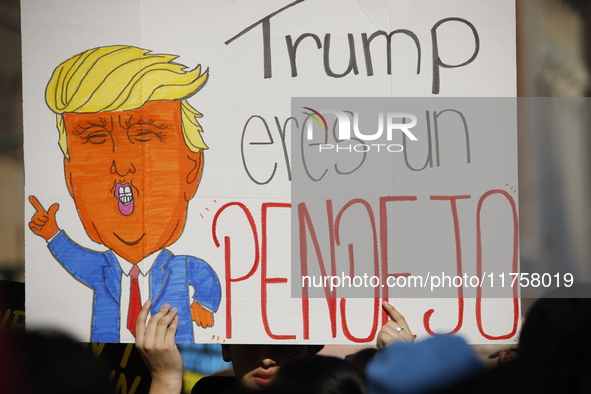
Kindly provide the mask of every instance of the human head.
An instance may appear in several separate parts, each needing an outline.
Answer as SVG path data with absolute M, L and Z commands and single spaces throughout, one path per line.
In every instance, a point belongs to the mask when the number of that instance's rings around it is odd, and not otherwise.
M 560 287 L 552 290 L 536 301 L 528 312 L 519 339 L 519 356 L 527 365 L 536 362 L 544 352 L 561 338 L 570 337 L 575 329 L 588 324 L 591 313 L 591 284 L 585 283 L 575 283 L 570 288 Z
M 114 392 L 115 386 L 109 377 L 109 372 L 113 370 L 105 358 L 95 358 L 91 351 L 65 333 L 47 329 L 43 330 L 28 330 L 22 334 L 17 342 L 21 349 L 20 354 L 24 361 L 25 376 L 22 380 L 22 384 L 28 385 L 28 391 L 23 390 L 19 393 L 51 393 L 70 394 L 79 393 L 98 394 Z
M 396 392 L 405 393 L 419 393 L 434 392 L 479 374 L 484 370 L 484 366 L 463 338 L 449 335 L 439 335 L 420 341 L 412 343 L 402 342 L 395 342 L 381 350 L 369 363 L 366 369 L 367 378 L 369 383 L 369 394 L 383 394 Z
M 365 376 L 361 369 L 348 361 L 336 357 L 316 356 L 309 356 L 292 360 L 280 369 L 270 384 L 270 388 L 291 392 L 323 394 L 364 394 L 367 389 L 367 385 Z
M 201 136 L 202 129 L 196 118 L 203 116 L 185 100 L 198 92 L 208 80 L 208 70 L 201 74 L 201 66 L 197 65 L 194 69 L 187 71 L 185 65 L 173 62 L 178 56 L 166 54 L 157 54 L 145 49 L 121 45 L 94 48 L 85 51 L 63 62 L 54 70 L 46 89 L 46 104 L 56 115 L 56 125 L 59 132 L 59 145 L 66 159 L 69 159 L 67 135 L 63 119 L 63 113 L 81 113 L 131 110 L 141 107 L 148 101 L 167 100 L 180 100 L 182 111 L 182 128 L 185 141 L 189 149 L 195 152 L 207 148 Z
M 155 54 L 135 47 L 114 46 L 89 50 L 66 61 L 56 68 L 46 90 L 47 104 L 56 113 L 61 146 L 64 156 L 65 180 L 87 234 L 93 240 L 108 247 L 120 256 L 133 263 L 175 242 L 183 231 L 188 203 L 195 193 L 201 178 L 205 145 L 200 136 L 201 128 L 195 117 L 202 116 L 184 100 L 199 91 L 207 79 L 207 72 L 201 74 L 199 66 L 187 72 L 184 66 L 173 62 L 176 56 Z
M 359 369 L 364 370 L 373 357 L 378 353 L 378 348 L 365 348 L 354 353 L 346 356 L 345 360 L 353 364 L 359 368 Z
M 225 362 L 232 362 L 235 377 L 239 385 L 249 390 L 258 390 L 264 388 L 269 384 L 271 379 L 283 365 L 290 361 L 309 355 L 313 355 L 320 351 L 323 346 L 311 345 L 242 345 L 226 344 L 222 346 L 222 354 Z

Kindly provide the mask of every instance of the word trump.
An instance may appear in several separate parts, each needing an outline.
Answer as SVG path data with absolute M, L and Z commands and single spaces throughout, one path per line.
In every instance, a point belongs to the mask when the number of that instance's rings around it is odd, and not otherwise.
M 396 36 L 406 36 L 406 40 L 416 47 L 416 58 L 404 55 L 405 61 L 416 62 L 416 75 L 421 74 L 421 59 L 425 51 L 431 55 L 431 94 L 440 95 L 441 85 L 441 69 L 452 69 L 468 66 L 476 59 L 480 51 L 480 36 L 475 25 L 465 19 L 458 17 L 447 17 L 436 21 L 430 29 L 431 47 L 426 49 L 419 38 L 420 35 L 428 36 L 429 32 L 416 33 L 408 28 L 397 28 L 388 32 L 383 30 L 365 32 L 356 40 L 353 33 L 347 33 L 346 39 L 348 43 L 349 55 L 340 66 L 347 68 L 342 72 L 335 71 L 335 65 L 330 62 L 335 46 L 333 33 L 327 31 L 322 38 L 314 32 L 305 32 L 297 36 L 285 34 L 285 48 L 288 55 L 288 59 L 280 64 L 289 64 L 290 76 L 295 79 L 299 75 L 298 64 L 304 62 L 321 66 L 326 76 L 333 78 L 342 78 L 352 74 L 356 76 L 361 74 L 358 63 L 364 64 L 367 77 L 375 76 L 374 59 L 377 54 L 385 55 L 386 64 L 380 69 L 388 75 L 397 74 L 393 65 L 400 49 L 396 50 Z M 270 31 L 281 26 L 282 13 L 296 5 L 304 2 L 304 0 L 295 0 L 245 28 L 225 42 L 227 46 L 260 25 L 262 33 L 262 55 L 263 75 L 265 79 L 273 77 L 273 48 L 277 48 L 279 44 L 276 40 L 283 35 L 272 35 Z M 455 44 L 470 55 L 456 63 L 445 63 L 440 54 L 445 52 L 442 48 L 449 48 L 449 42 L 439 32 L 439 28 L 454 29 L 467 38 Z M 272 29 L 270 20 L 276 17 L 281 21 Z M 304 48 L 311 43 L 318 51 L 308 52 Z M 300 46 L 305 39 L 306 44 Z

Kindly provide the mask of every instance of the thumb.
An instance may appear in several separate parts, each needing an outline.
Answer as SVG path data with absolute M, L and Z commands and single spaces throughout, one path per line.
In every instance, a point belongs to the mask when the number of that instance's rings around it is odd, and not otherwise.
M 55 203 L 51 205 L 47 212 L 48 216 L 54 219 L 57 212 L 59 209 L 59 204 L 57 203 Z

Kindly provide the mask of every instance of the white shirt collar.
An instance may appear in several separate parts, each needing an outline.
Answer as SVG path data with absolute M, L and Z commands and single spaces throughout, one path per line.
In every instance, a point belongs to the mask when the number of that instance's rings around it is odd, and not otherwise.
M 136 264 L 138 267 L 142 276 L 146 276 L 149 272 L 154 264 L 161 251 L 159 251 L 147 256 L 142 260 Z M 132 268 L 134 264 L 128 261 L 114 252 L 113 253 L 121 268 L 124 275 L 129 276 L 129 273 Z

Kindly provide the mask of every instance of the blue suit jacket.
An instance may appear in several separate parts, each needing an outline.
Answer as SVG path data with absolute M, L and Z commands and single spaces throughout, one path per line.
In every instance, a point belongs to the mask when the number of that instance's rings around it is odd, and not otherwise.
M 48 245 L 51 253 L 73 277 L 94 291 L 91 338 L 92 342 L 120 342 L 120 317 L 121 279 L 122 271 L 112 251 L 98 252 L 86 249 L 74 242 L 62 231 Z M 150 299 L 153 303 L 151 310 L 153 316 L 165 302 L 178 309 L 179 323 L 176 338 L 177 343 L 190 343 L 194 341 L 189 298 L 189 286 L 193 286 L 195 290 L 194 301 L 214 312 L 218 309 L 221 296 L 221 287 L 217 276 L 210 266 L 202 260 L 191 256 L 175 256 L 165 249 L 162 249 L 150 271 Z

